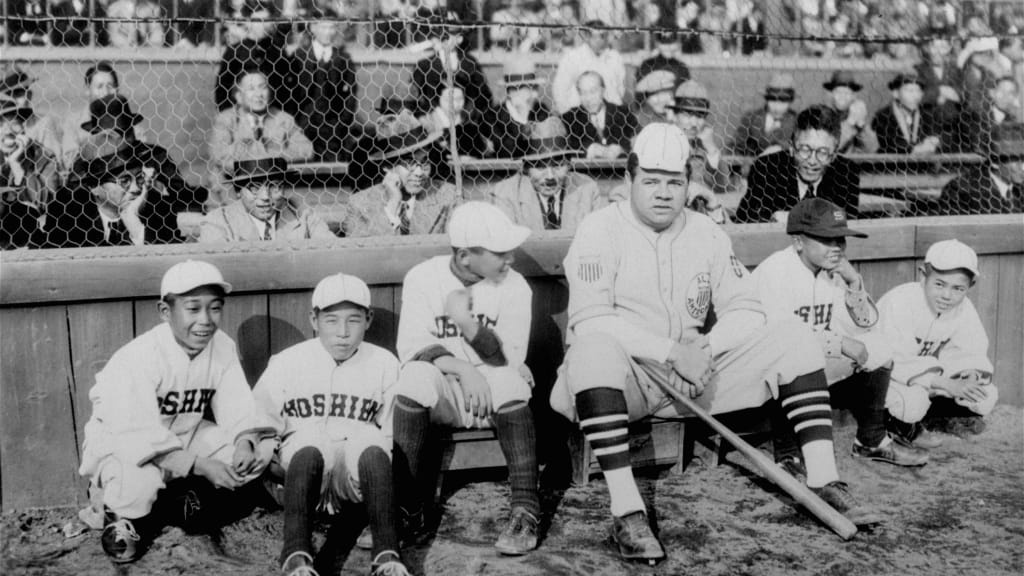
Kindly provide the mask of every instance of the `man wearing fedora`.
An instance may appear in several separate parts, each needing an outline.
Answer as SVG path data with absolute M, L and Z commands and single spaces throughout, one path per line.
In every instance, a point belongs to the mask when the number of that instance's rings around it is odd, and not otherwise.
M 682 57 L 680 34 L 674 31 L 660 31 L 653 34 L 654 46 L 652 55 L 641 62 L 636 71 L 636 81 L 638 82 L 650 73 L 656 70 L 666 70 L 673 73 L 678 83 L 686 82 L 691 76 L 688 66 L 683 62 Z
M 464 36 L 457 30 L 446 25 L 456 23 L 458 18 L 454 13 L 446 12 L 427 19 L 428 29 L 433 50 L 429 57 L 417 61 L 412 77 L 412 91 L 418 102 L 417 114 L 425 114 L 437 105 L 443 88 L 448 85 L 448 74 L 452 75 L 454 84 L 463 89 L 467 110 L 482 112 L 492 107 L 493 97 L 482 66 L 464 45 Z
M 754 161 L 747 178 L 747 189 L 737 208 L 734 220 L 739 223 L 785 221 L 789 210 L 802 199 L 809 197 L 820 197 L 839 205 L 853 218 L 858 212 L 860 175 L 857 166 L 835 151 L 841 133 L 839 113 L 829 106 L 815 105 L 802 111 L 796 118 L 796 130 L 787 149 L 763 155 Z
M 459 193 L 451 183 L 436 180 L 431 156 L 437 154 L 434 145 L 444 133 L 427 131 L 411 113 L 405 112 L 389 123 L 381 126 L 378 135 L 377 152 L 370 156 L 369 160 L 381 163 L 384 169 L 381 182 L 351 196 L 346 207 L 342 225 L 343 234 L 348 237 L 436 234 L 444 233 L 452 211 L 460 202 Z
M 534 61 L 524 58 L 519 58 L 505 62 L 503 83 L 506 93 L 506 98 L 504 102 L 491 109 L 484 122 L 490 129 L 490 137 L 494 145 L 496 158 L 520 158 L 527 152 L 529 132 L 533 125 L 548 118 L 551 114 L 549 108 L 541 101 L 538 88 L 547 82 L 537 76 Z
M 564 50 L 558 64 L 552 87 L 552 96 L 558 113 L 564 113 L 579 105 L 580 95 L 576 87 L 576 81 L 582 73 L 591 70 L 598 72 L 604 80 L 606 88 L 605 98 L 611 103 L 620 105 L 624 103 L 626 70 L 622 55 L 612 44 L 609 33 L 601 28 L 606 25 L 599 20 L 590 20 L 578 31 L 582 41 L 575 46 Z
M 706 120 L 711 112 L 709 95 L 703 85 L 693 80 L 688 80 L 679 85 L 674 94 L 675 98 L 671 107 L 674 112 L 674 121 L 690 142 L 690 156 L 688 160 L 689 178 L 687 193 L 687 204 L 690 209 L 705 214 L 720 224 L 729 221 L 724 208 L 715 195 L 729 190 L 730 176 L 727 165 L 721 161 L 722 150 L 713 128 Z
M 288 176 L 292 174 L 288 169 L 286 159 L 278 157 L 262 158 L 236 161 L 231 176 L 226 183 L 234 189 L 239 201 L 216 209 L 207 214 L 200 226 L 199 242 L 204 243 L 313 239 L 329 239 L 335 237 L 323 219 L 307 207 L 302 206 L 299 200 L 288 196 L 284 185 Z
M 580 75 L 576 84 L 580 97 L 580 104 L 562 115 L 562 119 L 568 131 L 568 147 L 577 150 L 587 158 L 613 159 L 626 155 L 630 148 L 630 144 L 637 128 L 637 120 L 626 106 L 609 103 L 605 98 L 605 84 L 599 72 L 587 71 Z
M 596 182 L 591 177 L 571 171 L 570 158 L 579 155 L 578 151 L 569 147 L 565 125 L 556 117 L 552 117 L 534 126 L 529 142 L 529 152 L 523 158 L 521 171 L 509 178 L 498 182 L 491 191 L 489 200 L 503 210 L 513 222 L 535 231 L 552 230 L 563 230 L 574 231 L 585 216 L 607 203 L 607 197 L 602 195 Z
M 22 121 L 24 132 L 28 138 L 37 143 L 52 153 L 59 159 L 61 150 L 61 132 L 59 124 L 53 117 L 36 113 L 33 109 L 31 103 L 33 95 L 31 88 L 36 79 L 30 76 L 17 65 L 12 64 L 5 67 L 3 78 L 0 82 L 0 106 L 6 107 L 11 104 L 19 108 L 27 110 L 26 114 Z
M 90 132 L 82 128 L 82 124 L 89 121 L 92 115 L 88 104 L 83 108 L 77 110 L 68 116 L 61 130 L 61 163 L 65 172 L 71 169 L 84 142 L 90 138 Z M 105 97 L 119 94 L 120 80 L 117 72 L 108 61 L 100 61 L 88 68 L 84 75 L 85 95 L 89 104 Z M 143 127 L 141 123 L 133 125 L 133 131 L 137 140 L 144 140 L 145 136 Z
M 56 155 L 30 136 L 25 126 L 32 114 L 32 109 L 8 100 L 1 100 L 0 105 L 0 187 L 7 189 L 7 195 L 13 195 L 14 200 L 38 211 L 40 216 L 59 187 L 60 181 Z
M 671 106 L 674 98 L 674 91 L 678 84 L 674 74 L 666 70 L 654 70 L 639 80 L 636 86 L 636 98 L 633 105 L 633 111 L 637 121 L 637 131 L 641 130 L 649 124 L 660 122 L 672 123 L 673 119 Z
M 122 95 L 112 94 L 93 101 L 90 105 L 90 119 L 82 124 L 80 128 L 90 135 L 84 141 L 79 159 L 72 165 L 70 178 L 83 171 L 82 163 L 89 161 L 85 157 L 88 149 L 97 145 L 97 139 L 100 143 L 109 141 L 114 142 L 122 155 L 136 158 L 144 165 L 153 171 L 152 185 L 157 192 L 184 211 L 202 212 L 208 196 L 208 190 L 200 186 L 194 186 L 186 182 L 168 151 L 161 146 L 144 142 L 138 139 L 136 127 L 144 118 L 133 111 L 127 99 Z M 164 215 L 168 220 L 168 226 L 176 226 L 176 212 Z
M 235 162 L 257 158 L 280 157 L 290 163 L 308 159 L 314 155 L 313 144 L 298 125 L 293 116 L 273 105 L 267 76 L 257 68 L 250 68 L 240 75 L 234 91 L 235 105 L 219 113 L 214 121 L 209 147 L 213 167 L 211 179 L 218 191 L 223 193 L 227 187 L 219 184 L 223 176 L 232 172 Z
M 35 244 L 38 248 L 59 248 L 101 246 L 123 246 L 176 243 L 183 241 L 177 226 L 177 213 L 187 210 L 188 205 L 177 196 L 165 192 L 166 188 L 157 185 L 158 179 L 164 178 L 158 165 L 151 163 L 152 159 L 138 155 L 133 147 L 116 131 L 108 130 L 95 135 L 85 146 L 65 186 L 59 190 L 47 207 L 46 231 Z
M 790 74 L 780 73 L 772 76 L 764 94 L 765 106 L 757 110 L 748 112 L 743 116 L 735 133 L 731 146 L 732 153 L 743 156 L 758 156 L 770 148 L 776 149 L 784 147 L 791 141 L 796 122 L 796 114 L 792 108 L 795 97 L 794 79 Z
M 824 89 L 829 92 L 831 106 L 843 117 L 839 142 L 838 151 L 842 153 L 852 152 L 871 153 L 877 149 L 878 145 L 877 137 L 869 125 L 868 109 L 866 103 L 856 95 L 863 88 L 850 71 L 835 71 L 829 81 L 823 84 Z
M 1024 212 L 1024 124 L 1002 125 L 995 130 L 987 154 L 989 163 L 967 166 L 957 177 L 944 186 L 939 201 L 938 214 L 947 215 L 1014 213 Z
M 923 83 L 915 73 L 899 73 L 887 85 L 892 93 L 892 102 L 875 113 L 870 126 L 878 136 L 878 153 L 912 155 L 937 153 L 940 146 L 939 128 L 931 112 L 921 107 L 923 96 Z

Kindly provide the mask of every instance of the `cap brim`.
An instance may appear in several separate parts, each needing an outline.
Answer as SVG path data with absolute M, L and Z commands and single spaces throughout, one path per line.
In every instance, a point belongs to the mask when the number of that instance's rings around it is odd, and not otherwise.
M 171 294 L 178 295 L 186 294 L 204 286 L 218 286 L 223 290 L 225 294 L 230 294 L 234 288 L 229 282 L 204 282 L 191 287 L 182 291 L 169 291 L 161 293 L 161 299 Z
M 859 83 L 851 82 L 844 82 L 838 83 L 828 82 L 822 85 L 826 90 L 831 91 L 840 86 L 845 86 L 856 92 L 860 91 L 862 87 Z
M 252 181 L 275 180 L 285 180 L 291 177 L 297 176 L 299 172 L 289 169 L 281 171 L 275 171 L 259 174 L 255 174 L 229 178 L 224 181 L 228 184 L 239 184 Z
M 549 82 L 545 79 L 541 78 L 536 79 L 527 81 L 517 81 L 509 82 L 501 81 L 499 84 L 508 88 L 523 86 L 538 86 L 545 85 Z
M 523 244 L 532 233 L 531 229 L 523 226 L 513 225 L 505 235 L 501 238 L 497 238 L 481 247 L 492 252 L 502 253 L 511 251 Z
M 536 154 L 532 154 L 521 157 L 521 162 L 526 163 L 533 163 L 554 158 L 567 157 L 577 157 L 581 155 L 580 150 L 566 149 L 561 150 L 557 150 Z
M 425 148 L 442 137 L 445 132 L 439 131 L 431 134 L 425 139 L 408 146 L 384 152 L 378 152 L 367 157 L 371 160 L 380 160 L 397 158 L 409 153 Z
M 334 306 L 345 303 L 348 303 L 362 308 L 368 310 L 371 308 L 370 304 L 367 304 L 350 299 L 345 298 L 330 303 L 325 305 L 314 305 L 314 308 L 318 310 L 325 310 Z
M 825 231 L 811 231 L 801 230 L 790 233 L 797 234 L 802 234 L 814 237 L 825 238 L 855 237 L 862 238 L 867 238 L 868 234 L 847 227 L 843 227 Z

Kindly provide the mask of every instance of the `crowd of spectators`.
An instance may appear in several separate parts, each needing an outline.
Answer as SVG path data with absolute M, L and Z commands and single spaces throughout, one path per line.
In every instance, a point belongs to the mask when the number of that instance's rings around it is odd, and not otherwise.
M 272 20 L 281 9 L 267 0 L 248 0 L 232 7 L 242 18 L 222 56 L 213 95 L 218 112 L 208 139 L 210 170 L 204 186 L 188 185 L 166 149 L 148 142 L 140 114 L 122 93 L 118 72 L 106 61 L 90 67 L 83 77 L 88 106 L 60 121 L 35 111 L 34 79 L 20 67 L 9 65 L 0 79 L 0 181 L 4 247 L 53 247 L 184 242 L 176 215 L 185 211 L 205 213 L 200 241 L 428 233 L 442 230 L 453 206 L 462 200 L 454 187 L 450 127 L 458 157 L 520 160 L 521 172 L 488 192 L 496 203 L 546 229 L 571 227 L 579 211 L 624 198 L 620 188 L 593 198 L 594 180 L 570 171 L 570 158 L 626 159 L 635 133 L 651 122 L 677 123 L 691 141 L 689 203 L 720 222 L 784 220 L 788 208 L 802 197 L 824 195 L 856 216 L 860 172 L 844 155 L 852 151 L 904 155 L 973 152 L 987 159 L 970 181 L 964 171 L 935 204 L 914 206 L 915 213 L 1013 212 L 1022 210 L 1021 86 L 1010 65 L 1021 60 L 1020 39 L 973 38 L 958 47 L 942 36 L 924 39 L 919 66 L 894 75 L 888 85 L 892 99 L 872 110 L 858 95 L 863 86 L 855 74 L 840 69 L 823 86 L 829 100 L 797 107 L 799 87 L 789 73 L 774 74 L 764 87 L 762 105 L 746 112 L 732 130 L 710 121 L 724 94 L 711 94 L 683 62 L 687 38 L 667 32 L 655 34 L 655 47 L 634 71 L 628 73 L 614 33 L 600 28 L 616 21 L 588 20 L 561 54 L 549 88 L 532 58 L 508 57 L 494 94 L 456 12 L 441 9 L 420 22 L 427 47 L 411 73 L 411 98 L 381 98 L 376 123 L 356 122 L 359 85 L 346 46 L 345 25 L 327 19 L 330 7 L 311 6 L 317 18 L 303 32 L 298 48 L 290 49 L 289 25 Z M 347 162 L 354 193 L 330 232 L 320 216 L 287 195 L 288 163 L 308 161 Z M 756 158 L 746 178 L 722 160 L 725 154 Z M 722 208 L 719 196 L 730 191 L 744 194 L 732 216 Z M 609 1 L 607 9 L 633 19 L 635 9 Z M 132 29 L 138 40 L 152 30 L 147 21 Z M 526 10 L 516 2 L 508 10 Z

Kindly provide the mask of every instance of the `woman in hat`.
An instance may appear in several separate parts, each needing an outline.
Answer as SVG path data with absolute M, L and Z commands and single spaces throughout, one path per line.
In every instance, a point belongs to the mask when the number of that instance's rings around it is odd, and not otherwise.
M 677 80 L 674 74 L 666 70 L 654 70 L 639 80 L 636 86 L 637 99 L 634 108 L 634 114 L 637 119 L 637 133 L 650 123 L 659 122 L 672 122 L 673 114 L 671 107 L 674 98 L 673 94 L 677 84 Z
M 0 187 L 7 189 L 7 193 L 20 202 L 40 211 L 44 210 L 60 185 L 57 159 L 54 153 L 43 146 L 31 137 L 26 128 L 26 124 L 32 115 L 32 109 L 10 101 L 0 101 Z
M 54 154 L 59 160 L 61 149 L 61 130 L 59 124 L 53 117 L 37 114 L 32 108 L 31 102 L 33 94 L 31 88 L 36 79 L 30 76 L 16 65 L 10 65 L 5 68 L 0 86 L 0 105 L 7 106 L 11 104 L 17 107 L 27 109 L 26 115 L 23 119 L 23 126 L 25 134 L 31 139 Z
M 235 191 L 238 201 L 211 211 L 203 220 L 200 226 L 199 242 L 206 243 L 316 239 L 331 239 L 335 237 L 323 219 L 316 213 L 301 204 L 299 199 L 288 196 L 285 184 L 293 172 L 288 170 L 287 161 L 279 157 L 262 158 L 236 161 L 231 175 L 226 182 Z
M 534 61 L 524 58 L 518 58 L 505 63 L 503 83 L 506 93 L 506 100 L 490 110 L 485 117 L 484 124 L 490 131 L 490 138 L 493 142 L 496 158 L 521 158 L 528 149 L 528 140 L 529 131 L 533 125 L 548 118 L 551 114 L 550 109 L 540 100 L 539 87 L 547 82 L 537 75 Z
M 862 87 L 850 71 L 835 71 L 829 81 L 823 84 L 824 89 L 830 93 L 832 107 L 844 118 L 841 125 L 841 134 L 838 147 L 838 152 L 843 153 L 854 152 L 871 153 L 877 150 L 878 144 L 877 138 L 870 126 L 870 122 L 866 103 L 857 96 Z
M 381 126 L 378 135 L 378 151 L 370 156 L 368 160 L 380 162 L 384 171 L 381 182 L 350 197 L 342 223 L 342 232 L 348 237 L 436 234 L 444 233 L 450 213 L 460 201 L 459 193 L 451 183 L 438 181 L 434 176 L 431 156 L 438 153 L 434 145 L 444 136 L 439 132 L 429 133 L 411 113 L 402 113 L 390 123 Z

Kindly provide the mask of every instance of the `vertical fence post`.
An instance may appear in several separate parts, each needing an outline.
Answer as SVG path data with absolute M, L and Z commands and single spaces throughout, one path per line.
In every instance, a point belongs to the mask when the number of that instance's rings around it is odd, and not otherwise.
M 215 48 L 221 48 L 221 33 L 222 29 L 221 12 L 221 5 L 220 0 L 212 0 L 214 9 L 213 12 L 214 18 L 213 29 L 213 39 Z
M 181 29 L 182 23 L 178 20 L 179 16 L 179 0 L 173 0 L 170 26 L 169 27 L 171 45 L 177 45 L 184 36 Z
M 97 23 L 95 20 L 95 14 L 96 0 L 89 0 L 89 11 L 87 23 L 89 32 L 89 47 L 95 47 L 97 43 L 97 37 L 98 33 L 97 28 Z
M 483 51 L 486 46 L 485 41 L 486 41 L 484 29 L 484 25 L 477 28 L 477 49 Z M 484 0 L 475 0 L 476 21 L 484 21 Z
M 9 44 L 9 35 L 8 6 L 8 2 L 4 1 L 2 4 L 2 11 L 4 31 L 3 40 L 2 45 L 6 48 Z

